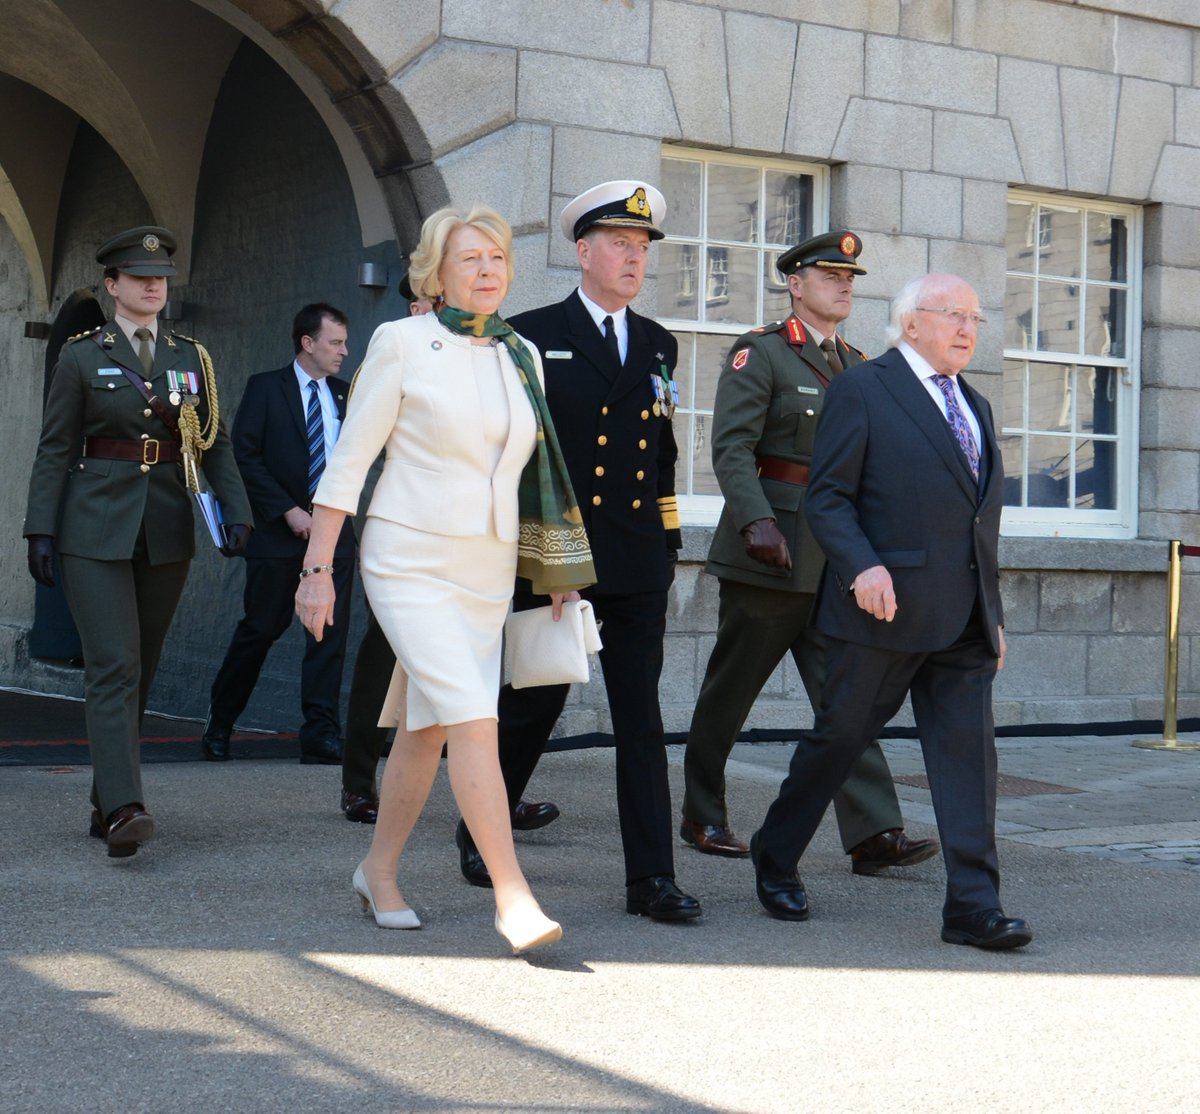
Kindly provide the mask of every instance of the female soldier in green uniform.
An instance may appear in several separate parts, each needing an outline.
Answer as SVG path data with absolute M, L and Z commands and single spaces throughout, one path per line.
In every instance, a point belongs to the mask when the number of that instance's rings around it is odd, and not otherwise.
M 39 583 L 53 585 L 53 554 L 60 554 L 66 595 L 82 640 L 85 668 L 86 719 L 93 769 L 91 834 L 106 841 L 110 857 L 130 856 L 153 835 L 154 821 L 144 806 L 139 757 L 141 720 L 162 647 L 194 553 L 193 494 L 200 482 L 199 464 L 223 508 L 226 523 L 223 553 L 230 556 L 246 545 L 252 516 L 219 411 L 216 385 L 208 355 L 197 342 L 159 329 L 157 316 L 166 301 L 167 277 L 174 275 L 174 236 L 164 228 L 143 225 L 112 238 L 96 252 L 115 311 L 105 325 L 66 342 L 53 375 L 31 479 L 25 524 L 30 572 Z

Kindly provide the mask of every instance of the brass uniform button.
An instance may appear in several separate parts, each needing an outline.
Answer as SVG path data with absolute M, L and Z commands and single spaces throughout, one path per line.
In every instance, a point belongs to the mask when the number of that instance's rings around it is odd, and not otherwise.
M 148 473 L 150 470 L 150 466 L 146 464 L 142 464 L 140 467 L 141 473 Z
M 642 410 L 640 415 L 642 420 L 648 420 L 650 412 L 647 410 Z
M 644 479 L 645 474 L 643 470 L 638 470 L 636 473 L 636 479 L 640 481 Z
M 607 445 L 607 437 L 603 434 L 598 437 L 598 444 L 602 446 Z
M 602 415 L 607 416 L 607 415 L 609 411 L 607 406 L 603 406 L 601 411 Z
M 109 390 L 114 390 L 115 388 L 115 384 L 111 383 L 110 382 L 107 386 Z
M 600 495 L 595 495 L 592 500 L 593 504 L 597 506 L 601 505 L 602 499 Z
M 603 476 L 605 472 L 604 466 L 597 466 L 595 469 L 595 476 L 599 477 Z
M 641 504 L 640 499 L 635 499 L 632 503 L 632 508 L 636 510 L 640 508 Z
M 144 416 L 150 417 L 152 413 L 151 409 L 148 408 L 143 411 Z
M 150 439 L 148 433 L 144 433 L 140 435 L 142 440 L 148 440 Z
M 647 442 L 645 439 L 641 439 L 638 443 L 639 449 L 645 450 L 647 446 Z

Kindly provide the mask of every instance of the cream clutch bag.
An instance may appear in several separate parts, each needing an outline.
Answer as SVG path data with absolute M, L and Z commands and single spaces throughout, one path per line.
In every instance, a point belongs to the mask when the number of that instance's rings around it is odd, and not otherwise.
M 589 656 L 603 647 L 591 602 L 580 600 L 563 603 L 562 619 L 555 623 L 550 606 L 510 613 L 504 625 L 504 663 L 509 683 L 515 688 L 586 682 L 590 679 Z

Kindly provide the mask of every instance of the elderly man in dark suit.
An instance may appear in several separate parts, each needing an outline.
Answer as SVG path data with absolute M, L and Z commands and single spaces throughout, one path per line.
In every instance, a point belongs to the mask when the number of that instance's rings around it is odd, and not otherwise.
M 823 638 L 810 621 L 814 597 L 825 561 L 805 522 L 804 501 L 814 439 L 826 389 L 835 375 L 866 358 L 836 333 L 851 311 L 855 276 L 867 273 L 858 261 L 863 241 L 851 231 L 837 230 L 812 237 L 781 255 L 776 266 L 787 281 L 793 312 L 784 320 L 746 333 L 734 343 L 718 383 L 713 419 L 713 466 L 725 501 L 705 570 L 720 579 L 720 605 L 717 635 L 688 734 L 681 838 L 704 853 L 733 857 L 747 856 L 749 849 L 730 829 L 726 810 L 724 768 L 737 736 L 769 676 L 790 650 L 814 709 L 820 706 L 825 670 Z M 877 742 L 871 743 L 833 799 L 842 840 L 855 874 L 871 874 L 924 861 L 937 853 L 937 841 L 907 837 L 888 763 Z
M 941 939 L 989 949 L 1020 948 L 1032 939 L 1027 923 L 1002 913 L 994 827 L 996 786 L 992 685 L 1005 653 L 997 552 L 1002 502 L 1002 463 L 989 404 L 960 377 L 974 353 L 980 314 L 977 292 L 955 275 L 931 275 L 909 282 L 893 302 L 890 352 L 838 376 L 828 391 L 814 449 L 807 503 L 808 522 L 828 561 L 814 618 L 827 639 L 828 676 L 817 724 L 798 744 L 778 797 L 750 842 L 758 895 L 768 913 L 797 921 L 808 916 L 807 895 L 796 868 L 835 792 L 860 754 L 911 694 L 948 873 Z
M 232 446 L 253 509 L 256 529 L 246 550 L 245 614 L 238 624 L 211 691 L 210 710 L 201 741 L 205 758 L 217 762 L 230 758 L 230 733 L 250 698 L 270 648 L 289 629 L 294 613 L 294 596 L 311 525 L 311 498 L 345 415 L 349 384 L 335 377 L 347 353 L 347 318 L 339 309 L 321 302 L 303 307 L 293 321 L 294 362 L 282 368 L 250 377 L 233 425 Z M 334 626 L 320 643 L 307 634 L 301 676 L 301 699 L 304 721 L 299 733 L 302 764 L 337 764 L 343 760 L 339 704 L 357 542 L 348 521 L 337 544 L 333 572 L 339 604 Z
M 514 316 L 510 324 L 538 347 L 543 359 L 546 396 L 592 548 L 598 583 L 584 592 L 603 625 L 601 660 L 611 714 L 616 751 L 617 803 L 625 859 L 626 911 L 661 921 L 689 920 L 701 915 L 700 902 L 680 889 L 674 878 L 671 806 L 658 686 L 662 667 L 668 591 L 681 538 L 673 483 L 677 451 L 670 417 L 675 403 L 672 375 L 677 357 L 677 342 L 663 327 L 627 308 L 643 284 L 651 241 L 660 239 L 666 200 L 656 188 L 642 181 L 620 180 L 597 185 L 567 203 L 559 220 L 565 237 L 574 244 L 581 271 L 580 287 L 562 302 Z M 499 706 L 500 757 L 511 807 L 517 804 L 566 701 L 569 685 L 501 691 Z M 463 875 L 475 885 L 491 884 L 465 826 L 457 831 Z M 513 605 L 519 610 L 548 603 L 519 585 Z

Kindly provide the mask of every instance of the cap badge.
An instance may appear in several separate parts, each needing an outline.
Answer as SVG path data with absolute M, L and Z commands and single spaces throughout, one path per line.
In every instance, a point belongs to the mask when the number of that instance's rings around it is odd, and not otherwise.
M 626 211 L 647 220 L 652 220 L 650 206 L 644 188 L 638 188 L 635 192 L 626 202 Z
M 851 234 L 847 234 L 842 237 L 839 247 L 843 255 L 850 256 L 854 256 L 858 247 L 858 243 L 856 237 Z
M 158 237 L 152 234 L 146 234 L 142 240 L 142 247 L 149 252 L 154 252 L 158 250 L 160 246 L 160 241 Z

